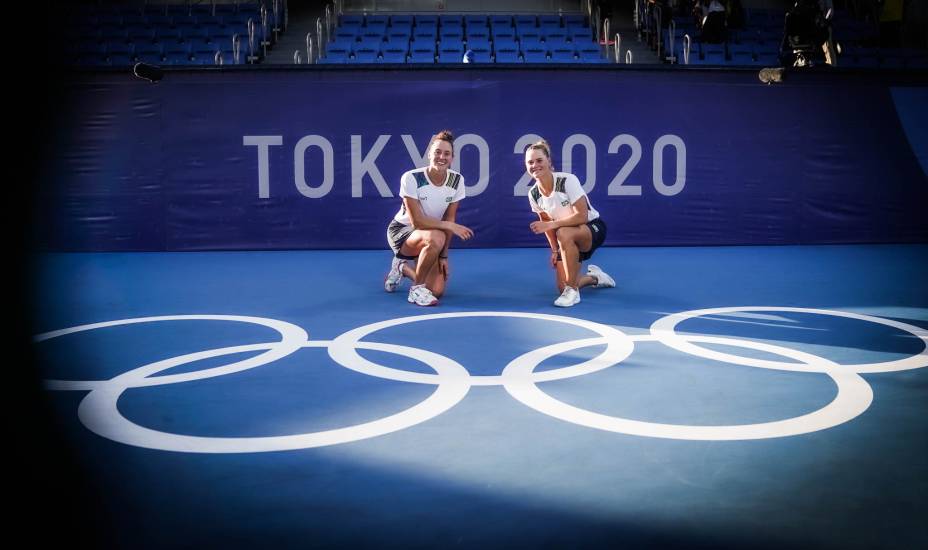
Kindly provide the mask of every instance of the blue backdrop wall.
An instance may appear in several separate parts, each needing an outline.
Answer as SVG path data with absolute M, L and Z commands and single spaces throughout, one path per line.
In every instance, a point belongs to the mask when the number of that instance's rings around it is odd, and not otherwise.
M 762 85 L 755 71 L 540 69 L 465 69 L 410 70 L 304 69 L 168 71 L 162 82 L 150 83 L 119 71 L 76 74 L 65 82 L 67 104 L 37 196 L 34 233 L 39 248 L 51 250 L 201 250 L 323 248 L 385 248 L 385 226 L 399 206 L 399 175 L 422 163 L 430 135 L 449 127 L 458 137 L 456 162 L 465 177 L 468 197 L 461 205 L 459 220 L 477 232 L 469 247 L 543 246 L 545 241 L 527 230 L 533 218 L 525 194 L 530 181 L 523 169 L 522 149 L 541 135 L 552 145 L 556 168 L 576 173 L 609 226 L 607 245 L 765 244 L 928 241 L 928 79 L 925 75 L 845 72 L 790 74 L 782 84 Z

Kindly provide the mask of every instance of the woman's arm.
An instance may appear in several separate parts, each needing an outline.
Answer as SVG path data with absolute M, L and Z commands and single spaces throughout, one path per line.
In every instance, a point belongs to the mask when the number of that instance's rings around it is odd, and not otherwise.
M 557 220 L 550 220 L 547 215 L 540 221 L 533 222 L 529 225 L 535 234 L 546 233 L 550 231 L 553 232 L 560 227 L 580 226 L 588 222 L 588 204 L 587 197 L 584 195 L 572 204 L 573 213 L 568 217 Z
M 440 220 L 426 215 L 422 210 L 421 206 L 418 200 L 410 197 L 403 197 L 404 204 L 408 213 L 413 227 L 418 230 L 431 230 L 435 229 L 450 232 L 457 236 L 463 240 L 467 240 L 473 236 L 473 232 L 468 228 L 453 221 L 445 219 Z M 456 216 L 457 202 L 448 205 L 448 210 L 454 209 L 454 214 Z M 448 212 L 446 209 L 446 218 Z

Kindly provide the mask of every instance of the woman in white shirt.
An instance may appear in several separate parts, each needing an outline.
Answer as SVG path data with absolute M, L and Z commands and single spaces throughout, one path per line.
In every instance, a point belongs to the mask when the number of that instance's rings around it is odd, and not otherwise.
M 387 228 L 387 240 L 395 255 L 383 286 L 387 292 L 394 292 L 401 284 L 404 277 L 414 281 L 408 295 L 408 302 L 422 306 L 435 305 L 445 290 L 450 271 L 448 259 L 449 247 L 453 234 L 465 241 L 473 236 L 472 230 L 455 222 L 459 202 L 465 197 L 464 180 L 460 173 L 450 169 L 454 154 L 453 147 L 454 137 L 450 131 L 444 130 L 432 137 L 427 150 L 428 167 L 407 171 L 401 178 L 400 193 L 403 203 Z
M 595 250 L 605 241 L 606 227 L 599 214 L 592 206 L 578 179 L 573 174 L 553 171 L 548 143 L 543 140 L 533 144 L 525 150 L 525 168 L 535 181 L 528 195 L 532 211 L 538 214 L 540 220 L 530 223 L 530 230 L 536 234 L 544 234 L 548 241 L 551 251 L 550 263 L 555 271 L 557 288 L 561 294 L 553 304 L 559 307 L 570 307 L 580 302 L 580 288 L 592 285 L 596 288 L 608 288 L 616 286 L 614 280 L 597 266 L 590 265 L 586 274 L 581 276 L 581 262 L 590 258 Z

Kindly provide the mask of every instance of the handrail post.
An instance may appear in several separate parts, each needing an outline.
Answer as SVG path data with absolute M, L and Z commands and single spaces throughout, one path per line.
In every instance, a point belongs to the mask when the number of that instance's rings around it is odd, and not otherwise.
M 249 17 L 248 22 L 249 54 L 247 59 L 249 63 L 254 63 L 257 59 L 255 44 L 256 32 L 254 19 Z

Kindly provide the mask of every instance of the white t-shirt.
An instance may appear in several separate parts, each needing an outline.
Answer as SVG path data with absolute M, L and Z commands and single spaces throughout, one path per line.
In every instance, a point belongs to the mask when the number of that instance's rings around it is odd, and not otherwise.
M 599 218 L 599 214 L 592 206 L 577 177 L 570 173 L 554 172 L 554 189 L 550 196 L 544 196 L 537 181 L 529 191 L 528 197 L 533 212 L 538 213 L 544 212 L 553 220 L 563 219 L 573 215 L 572 205 L 583 197 L 587 202 L 588 217 L 587 222 L 592 221 Z
M 401 178 L 400 196 L 417 199 L 425 215 L 440 220 L 444 215 L 449 204 L 465 199 L 465 189 L 464 180 L 461 174 L 449 169 L 442 185 L 435 185 L 430 182 L 426 173 L 427 168 L 421 168 L 405 172 Z M 404 203 L 393 219 L 407 226 L 412 223 Z

